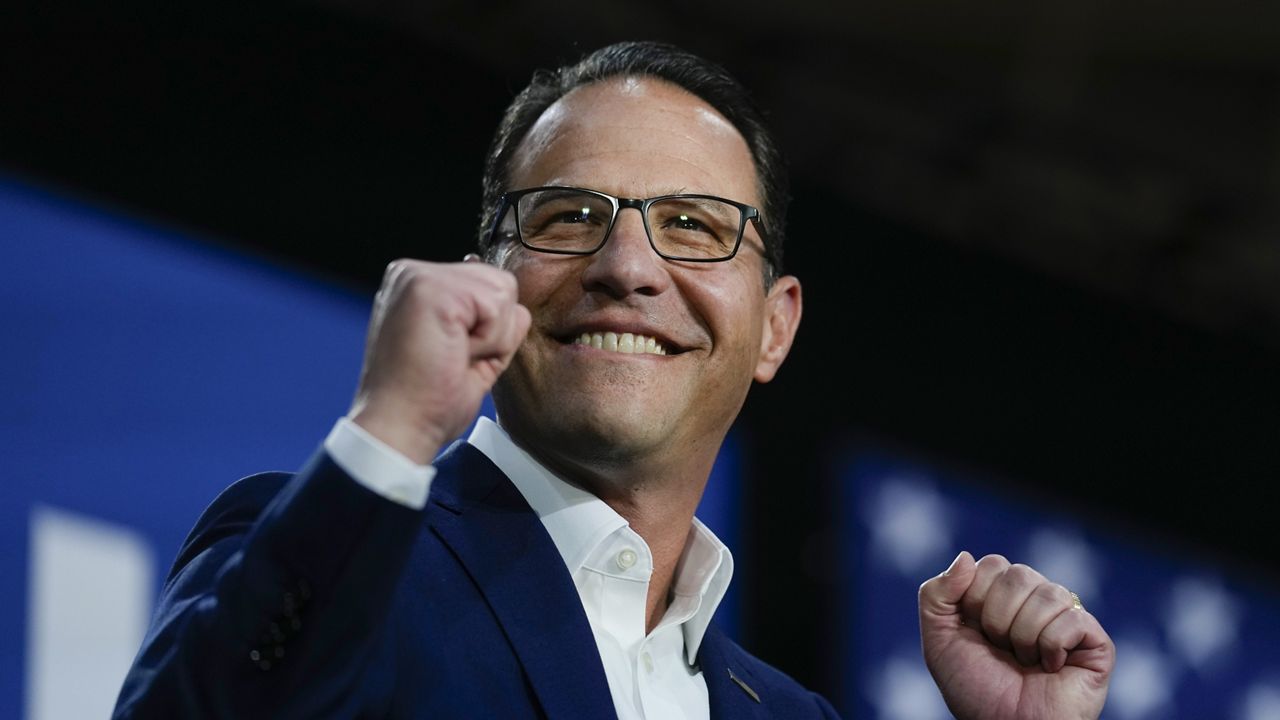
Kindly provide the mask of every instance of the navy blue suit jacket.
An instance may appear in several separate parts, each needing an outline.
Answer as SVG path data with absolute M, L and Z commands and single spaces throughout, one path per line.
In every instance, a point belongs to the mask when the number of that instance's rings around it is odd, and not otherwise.
M 590 627 L 567 568 L 543 525 L 508 478 L 478 450 L 459 442 L 435 463 L 437 471 L 426 507 L 419 512 L 386 500 L 355 482 L 321 450 L 298 474 L 270 473 L 248 477 L 231 486 L 207 509 L 187 539 L 165 585 L 152 625 L 123 687 L 115 718 L 565 718 L 615 718 L 611 696 Z M 835 718 L 831 705 L 731 642 L 712 623 L 697 656 L 707 684 L 713 718 Z

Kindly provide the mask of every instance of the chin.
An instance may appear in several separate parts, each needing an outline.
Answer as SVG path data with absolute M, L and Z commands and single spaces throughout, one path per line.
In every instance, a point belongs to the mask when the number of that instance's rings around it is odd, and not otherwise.
M 602 459 L 608 458 L 618 460 L 628 457 L 638 457 L 661 445 L 664 435 L 673 429 L 670 419 L 653 417 L 651 413 L 644 413 L 625 407 L 626 403 L 615 397 L 601 402 L 564 402 L 557 407 L 557 417 L 548 423 L 548 429 L 554 433 L 558 447 L 574 447 L 580 453 Z M 631 397 L 634 402 L 642 402 L 643 398 Z
M 643 403 L 654 403 L 655 399 L 640 393 L 606 393 L 604 397 L 583 393 L 567 393 L 545 398 L 524 400 L 519 392 L 510 394 L 495 386 L 494 401 L 504 427 L 520 441 L 538 445 L 529 449 L 537 454 L 553 453 L 570 462 L 608 461 L 623 462 L 630 458 L 639 459 L 660 446 L 673 429 L 674 419 L 644 411 Z

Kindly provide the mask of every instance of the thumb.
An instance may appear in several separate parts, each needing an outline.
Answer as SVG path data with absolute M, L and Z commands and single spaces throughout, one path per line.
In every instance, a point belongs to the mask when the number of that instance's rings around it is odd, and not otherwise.
M 971 585 L 976 575 L 976 563 L 972 555 L 967 551 L 962 551 L 945 571 L 922 584 L 919 590 L 919 605 L 922 627 L 929 623 L 959 617 L 959 602 Z

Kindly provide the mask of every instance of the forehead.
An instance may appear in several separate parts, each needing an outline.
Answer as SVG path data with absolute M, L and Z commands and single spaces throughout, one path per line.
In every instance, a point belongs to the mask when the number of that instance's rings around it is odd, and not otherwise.
M 754 165 L 747 143 L 737 129 L 709 104 L 680 87 L 659 79 L 628 76 L 604 80 L 574 89 L 549 107 L 536 121 L 516 151 L 511 168 L 512 188 L 552 185 L 584 186 L 623 196 L 646 197 L 674 192 L 707 193 L 759 205 Z

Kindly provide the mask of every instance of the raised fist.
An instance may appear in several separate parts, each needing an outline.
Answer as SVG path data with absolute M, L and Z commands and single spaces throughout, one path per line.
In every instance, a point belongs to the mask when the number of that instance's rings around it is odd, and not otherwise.
M 482 400 L 519 348 L 530 326 L 530 312 L 517 303 L 517 281 L 512 274 L 480 262 L 441 264 L 399 259 L 388 266 L 374 303 L 359 386 L 349 417 L 360 426 L 416 463 L 427 464 L 444 444 L 461 433 L 477 413 Z

